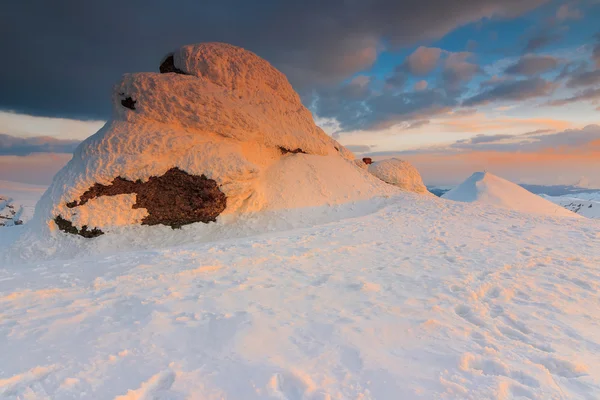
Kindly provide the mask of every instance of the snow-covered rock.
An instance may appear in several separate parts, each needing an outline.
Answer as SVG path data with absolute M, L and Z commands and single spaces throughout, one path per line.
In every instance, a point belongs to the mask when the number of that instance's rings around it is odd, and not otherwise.
M 392 158 L 372 163 L 367 167 L 369 172 L 386 183 L 396 186 L 404 190 L 419 193 L 429 193 L 421 178 L 420 174 L 414 166 L 408 162 L 397 158 Z
M 22 212 L 23 214 L 23 208 L 19 203 L 15 203 L 13 199 L 8 197 L 0 196 L 0 227 L 19 225 L 23 224 L 21 217 Z
M 552 203 L 530 192 L 516 184 L 492 174 L 488 172 L 476 172 L 461 184 L 444 194 L 441 198 L 463 202 L 473 202 L 492 205 L 521 212 L 542 215 L 572 217 L 577 217 L 576 214 Z
M 165 214 L 171 213 L 170 207 L 197 212 L 196 221 L 209 222 L 220 216 L 285 208 L 297 208 L 336 204 L 398 193 L 355 167 L 353 154 L 327 135 L 317 126 L 284 75 L 258 56 L 241 48 L 221 43 L 207 43 L 183 47 L 167 57 L 160 68 L 164 73 L 129 73 L 115 86 L 113 96 L 113 118 L 102 129 L 82 143 L 75 152 L 73 158 L 57 175 L 37 207 L 35 220 L 43 226 L 56 227 L 53 221 L 60 216 L 78 230 L 95 228 L 105 232 L 119 226 L 160 223 L 179 227 L 181 221 L 169 222 Z M 188 183 L 196 178 L 202 180 L 202 190 L 194 192 Z M 165 181 L 172 189 L 150 183 L 152 179 Z M 161 205 L 156 213 L 142 204 Z M 166 173 L 180 180 L 176 184 L 164 178 Z M 288 185 L 282 188 L 282 174 Z
M 600 193 L 582 193 L 571 196 L 557 196 L 539 195 L 549 201 L 573 212 L 588 218 L 596 218 L 600 219 Z
M 23 183 L 0 180 L 0 226 L 9 226 L 18 225 L 25 223 L 31 219 L 34 213 L 35 205 L 46 189 L 46 186 L 26 184 Z

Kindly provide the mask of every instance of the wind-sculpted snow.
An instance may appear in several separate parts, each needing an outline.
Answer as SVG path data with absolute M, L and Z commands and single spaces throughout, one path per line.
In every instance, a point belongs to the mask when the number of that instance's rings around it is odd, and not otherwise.
M 380 179 L 387 183 L 398 187 L 404 190 L 419 193 L 429 193 L 418 171 L 413 165 L 406 161 L 395 158 L 378 161 L 378 162 L 368 164 L 368 171 Z
M 204 176 L 215 183 L 225 196 L 227 206 L 217 217 L 291 207 L 297 208 L 338 204 L 398 193 L 395 189 L 379 182 L 368 174 L 356 170 L 352 153 L 324 133 L 315 123 L 284 75 L 258 56 L 241 48 L 221 43 L 206 43 L 183 47 L 164 59 L 160 69 L 162 73 L 142 73 L 126 74 L 113 90 L 113 118 L 98 132 L 83 142 L 76 150 L 72 160 L 59 173 L 37 207 L 35 222 L 37 231 L 46 234 L 55 227 L 54 220 L 59 216 L 72 223 L 74 229 L 81 229 L 84 225 L 109 233 L 119 227 L 139 224 L 156 212 L 140 206 L 134 195 L 113 196 L 73 208 L 67 207 L 93 186 L 110 186 L 115 179 L 145 183 L 152 177 L 160 177 L 175 168 L 197 177 Z M 282 198 L 275 199 L 268 197 L 272 187 L 279 187 L 279 183 L 268 179 L 279 172 L 283 164 L 297 168 L 289 174 L 297 174 L 295 183 L 281 192 Z M 161 215 L 188 213 L 189 208 L 167 209 L 168 205 L 161 203 Z M 323 181 L 333 182 L 332 176 L 339 177 L 334 183 L 337 191 L 321 190 Z M 160 218 L 161 225 L 180 226 L 181 218 L 173 221 Z M 315 197 L 296 196 L 296 191 L 311 190 Z M 289 201 L 293 198 L 307 199 L 306 203 Z M 298 163 L 288 163 L 289 157 L 297 157 Z M 174 195 L 172 208 L 180 207 Z M 199 221 L 214 221 L 213 217 Z
M 577 218 L 576 214 L 552 203 L 542 198 L 511 182 L 487 172 L 476 172 L 461 184 L 441 196 L 446 199 L 463 202 L 473 202 L 491 205 L 526 213 Z
M 0 262 L 0 398 L 99 399 L 484 399 L 594 399 L 600 397 L 600 224 L 595 220 L 532 215 L 477 203 L 462 203 L 404 192 L 375 213 L 326 223 L 330 210 L 318 215 L 322 225 L 246 238 L 175 246 L 195 228 L 146 230 L 136 227 L 142 243 L 153 232 L 170 246 L 118 253 L 107 251 L 71 259 L 67 253 L 28 262 Z M 273 221 L 306 220 L 310 213 L 295 215 L 289 209 L 287 216 Z M 82 246 L 111 239 L 109 234 L 90 241 L 74 236 Z M 248 227 L 266 220 L 254 219 Z

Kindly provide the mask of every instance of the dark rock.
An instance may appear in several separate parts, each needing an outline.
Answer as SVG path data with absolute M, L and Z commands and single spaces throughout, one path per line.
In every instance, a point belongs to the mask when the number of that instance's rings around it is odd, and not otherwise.
M 191 175 L 184 171 L 177 168 L 172 168 L 160 177 L 151 177 L 146 183 L 140 180 L 132 181 L 119 177 L 115 178 L 110 185 L 95 184 L 80 196 L 79 201 L 67 202 L 67 207 L 72 208 L 86 204 L 91 199 L 102 196 L 113 196 L 121 194 L 136 194 L 136 202 L 132 208 L 145 208 L 149 215 L 142 220 L 142 225 L 154 225 L 161 224 L 170 226 L 174 229 L 184 225 L 199 222 L 215 222 L 217 217 L 226 207 L 226 196 L 219 188 L 215 181 L 204 176 Z
M 173 55 L 168 55 L 162 63 L 159 68 L 160 73 L 175 73 L 180 74 L 187 75 L 185 72 L 175 67 L 174 63 L 174 59 Z
M 121 101 L 122 106 L 123 106 L 132 110 L 135 110 L 135 104 L 138 102 L 130 97 L 128 97 L 122 100 Z
M 279 150 L 280 150 L 282 154 L 286 154 L 290 153 L 295 154 L 301 153 L 304 154 L 308 154 L 301 149 L 299 148 L 292 150 L 279 146 Z
M 371 158 L 366 157 L 362 159 L 363 162 L 368 165 L 372 164 L 373 162 Z
M 92 230 L 88 230 L 87 225 L 84 225 L 80 230 L 73 226 L 72 222 L 64 218 L 59 214 L 54 220 L 57 225 L 59 229 L 67 233 L 80 235 L 85 238 L 92 238 L 97 237 L 104 234 L 104 232 L 97 228 L 93 228 Z

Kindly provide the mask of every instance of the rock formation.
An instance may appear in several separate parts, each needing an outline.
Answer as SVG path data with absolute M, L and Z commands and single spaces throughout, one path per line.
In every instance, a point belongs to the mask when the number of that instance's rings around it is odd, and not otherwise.
M 107 233 L 118 226 L 163 224 L 175 228 L 195 222 L 210 223 L 222 215 L 288 208 L 328 205 L 393 193 L 389 189 L 355 166 L 353 154 L 323 132 L 315 123 L 284 75 L 263 59 L 244 49 L 221 43 L 206 43 L 183 47 L 166 56 L 160 65 L 160 73 L 127 73 L 113 90 L 113 117 L 103 128 L 80 145 L 71 160 L 58 174 L 38 205 L 35 220 L 50 227 L 88 237 Z

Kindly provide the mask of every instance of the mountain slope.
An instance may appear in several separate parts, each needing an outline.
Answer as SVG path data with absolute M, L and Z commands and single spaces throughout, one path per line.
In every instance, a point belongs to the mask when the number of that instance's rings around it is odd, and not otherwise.
M 577 216 L 570 211 L 556 205 L 530 192 L 516 184 L 487 172 L 476 172 L 461 184 L 443 195 L 442 198 L 462 202 L 473 202 L 500 207 L 526 213 L 554 216 L 575 217 Z
M 75 259 L 47 261 L 45 255 L 28 263 L 0 262 L 0 397 L 70 399 L 76 398 L 235 399 L 379 399 L 600 398 L 600 252 L 600 225 L 597 220 L 558 218 L 520 213 L 476 203 L 468 204 L 408 193 L 391 199 L 394 203 L 372 214 L 284 232 L 206 243 L 193 243 L 167 248 L 81 256 Z M 139 231 L 161 235 L 172 230 L 141 226 Z M 80 239 L 80 243 L 100 243 L 99 239 Z

